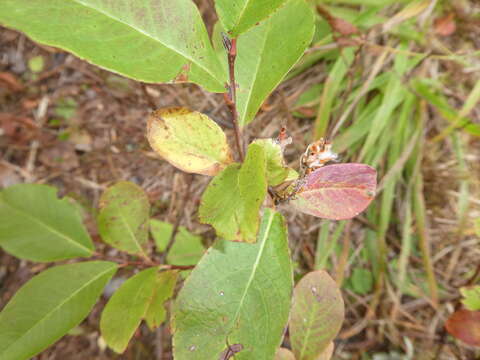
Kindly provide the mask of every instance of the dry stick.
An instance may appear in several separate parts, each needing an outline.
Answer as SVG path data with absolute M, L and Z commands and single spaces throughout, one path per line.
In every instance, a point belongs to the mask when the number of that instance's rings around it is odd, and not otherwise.
M 235 137 L 236 144 L 239 155 L 241 162 L 245 161 L 244 160 L 244 155 L 241 131 L 238 122 L 238 114 L 236 100 L 236 93 L 235 70 L 235 61 L 237 53 L 236 38 L 231 39 L 224 33 L 222 33 L 223 42 L 224 48 L 228 51 L 227 56 L 228 60 L 229 76 L 228 93 L 224 97 L 227 104 L 232 114 L 232 122 L 234 127 Z
M 143 94 L 149 105 L 153 110 L 157 109 L 157 106 L 155 101 L 151 95 L 148 91 L 145 83 L 140 83 L 140 87 Z
M 159 260 L 160 263 L 164 263 L 169 252 L 175 241 L 175 238 L 178 232 L 180 223 L 183 217 L 183 210 L 189 198 L 191 183 L 192 185 L 193 175 L 191 174 L 186 174 L 186 187 L 184 196 L 181 204 L 179 208 L 181 212 L 177 216 L 174 224 L 173 229 L 166 247 L 164 252 L 160 255 Z

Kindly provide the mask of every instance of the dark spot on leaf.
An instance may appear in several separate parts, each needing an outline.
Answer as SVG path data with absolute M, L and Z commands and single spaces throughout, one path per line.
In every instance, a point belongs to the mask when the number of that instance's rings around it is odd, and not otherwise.
M 176 82 L 184 82 L 188 81 L 188 74 L 190 70 L 190 63 L 186 63 L 188 64 L 183 65 L 181 71 L 177 75 L 174 80 Z
M 228 346 L 228 348 L 223 351 L 220 355 L 218 359 L 221 360 L 226 360 L 230 359 L 237 353 L 238 353 L 243 350 L 244 346 L 241 344 L 235 344 Z

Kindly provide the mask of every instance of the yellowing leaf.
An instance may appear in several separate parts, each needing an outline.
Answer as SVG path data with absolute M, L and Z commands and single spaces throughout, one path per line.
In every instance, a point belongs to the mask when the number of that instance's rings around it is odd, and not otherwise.
M 164 271 L 159 273 L 158 273 L 155 286 L 148 310 L 145 315 L 145 319 L 151 330 L 161 325 L 165 321 L 166 317 L 165 302 L 173 296 L 178 275 L 178 271 Z
M 160 155 L 174 166 L 186 172 L 214 176 L 232 162 L 231 151 L 227 143 L 225 134 L 219 126 L 206 115 L 180 107 L 175 107 L 157 110 L 148 117 L 147 137 L 152 148 Z
M 328 348 L 340 329 L 344 318 L 344 305 L 340 290 L 334 280 L 323 270 L 307 273 L 295 287 L 293 304 L 290 317 L 290 338 L 293 350 L 297 360 L 318 360 L 320 355 L 324 355 Z
M 98 227 L 102 240 L 114 247 L 132 254 L 144 254 L 144 245 L 148 239 L 148 222 L 150 209 L 150 205 L 147 197 L 144 191 L 137 185 L 133 183 L 125 181 L 121 181 L 108 188 L 100 198 L 100 211 L 97 219 Z

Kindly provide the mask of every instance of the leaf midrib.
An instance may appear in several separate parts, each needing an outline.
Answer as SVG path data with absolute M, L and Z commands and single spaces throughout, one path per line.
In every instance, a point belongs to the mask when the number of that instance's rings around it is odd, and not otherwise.
M 241 22 L 242 18 L 243 18 L 244 14 L 250 3 L 250 0 L 247 0 L 245 3 L 245 5 L 241 11 L 238 17 L 238 19 L 235 24 L 232 30 L 233 30 L 238 27 Z
M 314 311 L 309 311 L 309 320 L 307 323 L 308 326 L 307 327 L 305 335 L 303 338 L 304 339 L 300 353 L 300 359 L 302 359 L 305 353 L 306 348 L 310 334 L 313 322 L 314 319 L 316 314 L 315 313 Z
M 309 340 L 311 335 L 311 331 L 315 322 L 314 320 L 318 314 L 316 314 L 322 311 L 321 306 L 315 306 L 315 309 L 313 310 L 308 311 L 309 315 L 309 320 L 306 325 L 307 327 L 305 335 L 303 337 L 304 340 L 302 346 L 300 353 L 300 358 L 301 360 L 304 355 L 307 350 L 307 344 L 309 344 Z M 330 304 L 330 306 L 328 306 L 324 309 L 322 310 L 327 314 L 333 306 L 333 304 Z
M 256 65 L 254 71 L 254 76 L 252 80 L 251 85 L 250 91 L 245 102 L 245 109 L 243 115 L 240 120 L 241 120 L 241 125 L 245 127 L 245 120 L 248 113 L 249 108 L 250 100 L 254 91 L 258 75 L 258 71 L 262 63 L 263 55 L 265 50 L 265 46 L 271 29 L 271 23 L 268 19 L 264 26 L 268 27 L 265 31 L 265 35 L 263 38 L 263 42 L 261 52 L 258 57 L 259 60 Z
M 232 321 L 233 327 L 231 331 L 233 331 L 234 326 L 239 316 L 240 312 L 242 308 L 249 289 L 252 283 L 258 267 L 259 263 L 264 251 L 267 240 L 273 220 L 275 214 L 271 213 L 269 215 L 268 223 L 265 229 L 264 236 L 262 240 L 261 245 L 256 258 L 250 275 L 241 298 L 236 312 L 234 316 Z
M 183 146 L 182 152 L 190 156 L 195 157 L 201 160 L 206 160 L 210 162 L 221 163 L 226 163 L 223 161 L 225 156 L 222 157 L 223 153 L 217 158 L 214 154 L 208 153 L 209 148 L 205 147 L 197 146 L 199 144 L 191 143 L 189 142 L 189 138 L 185 139 L 180 136 L 173 134 L 176 141 Z M 225 142 L 226 145 L 226 141 L 221 140 L 222 146 Z M 197 152 L 197 154 L 194 153 Z
M 82 3 L 80 0 L 74 0 L 72 1 L 88 9 L 92 9 L 97 12 L 132 29 L 137 32 L 142 34 L 169 49 L 175 53 L 180 55 L 186 59 L 193 62 L 194 64 L 198 66 L 213 78 L 221 84 L 223 82 L 217 78 L 216 75 L 211 72 L 209 68 L 206 67 L 202 64 L 198 62 L 189 55 L 183 54 L 180 50 L 176 49 L 171 46 L 167 44 L 162 42 L 161 40 L 146 32 L 143 29 L 137 28 L 130 24 L 125 22 L 111 14 L 93 6 Z
M 332 183 L 325 186 L 323 186 L 315 188 L 310 188 L 310 189 L 299 192 L 300 193 L 321 192 L 327 190 L 339 189 L 365 191 L 369 190 L 368 187 L 361 185 L 363 186 L 353 185 L 355 184 L 347 185 L 343 184 L 339 185 L 334 185 L 336 184 Z
M 135 245 L 141 254 L 145 255 L 145 254 L 141 245 L 138 241 L 130 225 L 121 211 L 119 214 L 119 215 L 124 225 L 127 229 L 127 231 L 130 236 L 133 240 L 134 245 Z
M 90 254 L 92 253 L 92 249 L 85 246 L 74 239 L 50 226 L 50 225 L 44 222 L 39 220 L 23 210 L 13 206 L 5 200 L 4 202 L 7 207 L 19 213 L 28 219 L 37 224 L 45 228 L 50 232 L 56 235 L 61 238 L 65 239 L 68 243 L 72 243 L 75 246 Z
M 98 274 L 93 278 L 87 282 L 81 287 L 75 291 L 68 297 L 62 302 L 53 309 L 46 314 L 34 324 L 30 327 L 31 328 L 27 331 L 20 337 L 12 343 L 7 346 L 0 354 L 1 355 L 5 354 L 6 352 L 30 333 L 35 328 L 42 322 L 44 321 L 71 300 L 79 293 L 83 290 L 88 286 L 99 279 L 114 268 L 113 266 Z

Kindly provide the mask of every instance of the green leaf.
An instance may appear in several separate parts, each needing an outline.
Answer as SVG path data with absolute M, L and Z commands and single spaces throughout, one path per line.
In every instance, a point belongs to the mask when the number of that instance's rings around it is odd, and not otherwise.
M 208 186 L 203 195 L 199 210 L 200 222 L 211 224 L 216 230 L 218 235 L 228 240 L 255 242 L 259 223 L 259 210 L 267 192 L 266 165 L 265 153 L 262 147 L 256 144 L 250 144 L 245 160 L 241 168 L 239 164 L 232 164 L 214 178 Z
M 100 324 L 101 334 L 108 346 L 118 353 L 122 353 L 126 348 L 129 341 L 138 327 L 147 312 L 153 297 L 157 279 L 158 268 L 154 267 L 142 271 L 125 281 L 117 291 L 113 295 L 105 307 L 101 317 Z
M 460 291 L 463 297 L 462 302 L 467 309 L 471 311 L 475 311 L 480 310 L 480 287 L 478 284 L 477 286 L 469 287 L 464 287 L 460 288 Z
M 225 92 L 226 74 L 215 55 L 199 11 L 191 0 L 117 0 L 113 1 L 95 0 L 1 0 L 0 5 L 0 24 L 24 32 L 35 41 L 67 50 L 90 62 L 106 69 L 140 81 L 153 82 L 188 81 L 200 84 L 210 91 Z
M 165 321 L 166 317 L 165 302 L 173 296 L 178 275 L 178 271 L 163 271 L 158 274 L 157 277 L 152 299 L 145 315 L 145 319 L 148 325 L 152 330 L 158 327 Z
M 153 149 L 166 160 L 176 167 L 186 172 L 214 176 L 232 162 L 232 155 L 225 134 L 219 126 L 207 116 L 201 113 L 180 107 L 173 107 L 155 111 L 149 117 L 148 122 L 147 137 Z
M 158 272 L 158 267 L 152 267 L 138 273 L 124 282 L 121 286 L 113 295 L 105 307 L 100 320 L 100 327 L 102 336 L 109 347 L 118 353 L 123 353 L 127 347 L 130 340 L 144 317 L 152 330 L 158 326 L 165 320 L 166 314 L 164 307 L 164 303 L 172 296 L 178 273 L 175 271 Z
M 266 168 L 268 185 L 272 186 L 276 186 L 280 184 L 285 181 L 291 170 L 286 166 L 284 162 L 283 153 L 280 145 L 272 139 L 256 139 L 253 143 L 261 146 L 264 150 L 266 158 Z
M 261 224 L 257 242 L 252 244 L 219 240 L 208 251 L 187 279 L 177 298 L 174 309 L 173 326 L 174 335 L 173 342 L 175 360 L 216 359 L 227 350 L 227 344 L 239 350 L 235 355 L 235 360 L 271 360 L 280 344 L 290 308 L 292 284 L 292 267 L 289 253 L 286 227 L 282 215 L 266 208 Z
M 28 281 L 13 297 L 0 314 L 0 359 L 5 360 L 20 360 L 29 359 L 40 352 L 59 339 L 83 320 L 88 314 L 100 295 L 104 287 L 114 274 L 117 267 L 115 263 L 100 261 L 93 261 L 57 266 L 46 270 Z
M 91 240 L 83 224 L 82 219 L 75 205 L 66 198 L 60 199 L 56 196 L 57 190 L 51 186 L 32 184 L 19 184 L 7 188 L 0 192 L 0 238 L 0 245 L 4 250 L 17 257 L 34 261 L 48 262 L 78 257 L 86 257 L 91 255 L 94 248 Z
M 125 181 L 121 181 L 110 187 L 104 192 L 100 199 L 100 211 L 97 220 L 99 233 L 104 241 L 114 247 L 132 254 L 146 255 L 142 246 L 148 241 L 148 226 L 150 206 L 148 198 L 143 190 L 138 186 L 133 183 Z
M 240 231 L 244 240 L 248 242 L 254 242 L 258 232 L 260 219 L 259 210 L 266 196 L 267 192 L 266 165 L 266 158 L 264 150 L 256 144 L 249 144 L 248 151 L 245 160 L 239 172 L 238 180 L 239 194 L 242 199 L 243 207 L 243 211 L 240 224 Z
M 174 243 L 169 252 L 166 259 L 168 264 L 183 265 L 195 265 L 201 258 L 205 251 L 201 237 L 190 233 L 185 227 L 179 227 Z M 164 251 L 172 234 L 173 228 L 172 224 L 154 219 L 150 219 L 150 230 L 157 247 L 157 251 L 162 252 Z
M 285 3 L 288 0 L 238 0 L 234 1 L 230 0 L 215 0 L 215 7 L 220 20 L 224 28 L 232 37 L 236 37 L 267 17 Z
M 126 348 L 135 331 L 140 324 L 148 309 L 151 300 L 152 300 L 158 268 L 154 267 L 142 271 L 125 281 L 117 291 L 112 296 L 103 310 L 100 322 L 100 328 L 102 336 L 108 346 L 118 353 L 122 353 Z
M 359 268 L 354 268 L 352 275 L 349 279 L 353 290 L 355 293 L 363 295 L 368 293 L 372 290 L 373 284 L 373 276 L 370 270 Z
M 293 350 L 297 360 L 315 360 L 324 352 L 335 337 L 341 328 L 344 317 L 344 305 L 340 290 L 334 280 L 323 269 L 306 274 L 295 287 L 293 304 L 290 319 L 290 338 Z
M 268 95 L 273 91 L 299 59 L 310 44 L 314 31 L 314 17 L 310 7 L 304 0 L 292 0 L 287 2 L 267 19 L 255 26 L 238 38 L 237 45 L 237 56 L 235 64 L 236 83 L 238 84 L 237 95 L 237 103 L 240 125 L 244 126 L 251 122 Z M 226 68 L 226 58 L 225 51 L 219 51 L 222 47 L 220 33 L 222 29 L 218 22 L 214 34 L 216 47 Z

